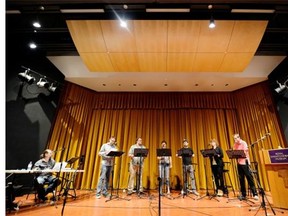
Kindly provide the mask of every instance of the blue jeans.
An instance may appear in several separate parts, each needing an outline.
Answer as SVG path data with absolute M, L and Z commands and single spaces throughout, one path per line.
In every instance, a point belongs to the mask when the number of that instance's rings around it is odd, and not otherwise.
M 97 192 L 95 193 L 100 194 L 102 190 L 102 194 L 104 194 L 104 195 L 108 193 L 108 188 L 110 176 L 112 170 L 112 166 L 101 165 L 101 169 L 100 176 L 98 181 Z

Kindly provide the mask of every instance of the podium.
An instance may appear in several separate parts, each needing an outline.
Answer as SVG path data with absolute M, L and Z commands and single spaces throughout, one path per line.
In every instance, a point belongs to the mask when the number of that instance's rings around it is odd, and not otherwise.
M 283 208 L 287 209 L 288 207 L 288 200 L 285 198 L 288 197 L 288 148 L 284 148 L 286 149 L 276 149 L 264 150 L 260 150 L 260 157 L 261 163 L 265 164 L 265 168 L 266 170 L 269 183 L 274 207 Z

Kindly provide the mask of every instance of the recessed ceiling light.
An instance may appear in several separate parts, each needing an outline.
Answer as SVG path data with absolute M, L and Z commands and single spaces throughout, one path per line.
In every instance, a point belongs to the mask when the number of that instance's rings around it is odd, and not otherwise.
M 228 83 L 224 85 L 226 86 L 230 85 L 228 84 Z
M 133 84 L 133 86 L 136 86 L 136 84 Z
M 101 84 L 104 86 L 106 86 L 106 84 Z
M 168 86 L 168 84 L 164 84 L 164 86 Z
M 195 84 L 195 86 L 199 86 L 199 84 Z

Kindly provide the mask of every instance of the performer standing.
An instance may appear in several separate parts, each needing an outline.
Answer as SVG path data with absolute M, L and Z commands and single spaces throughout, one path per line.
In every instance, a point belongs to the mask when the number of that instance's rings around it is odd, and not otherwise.
M 53 192 L 58 185 L 59 185 L 60 181 L 59 179 L 53 176 L 51 172 L 41 172 L 36 178 L 36 183 L 38 198 L 42 200 L 43 201 L 47 200 L 46 194 Z M 46 149 L 40 156 L 40 160 L 37 161 L 34 165 L 33 170 L 40 170 L 51 169 L 55 166 L 55 161 L 52 157 L 53 155 L 53 151 L 49 149 Z M 48 183 L 48 187 L 44 188 L 44 183 Z
M 213 175 L 214 177 L 216 187 L 216 191 L 217 196 L 223 196 L 223 191 L 226 195 L 228 192 L 224 185 L 223 170 L 224 165 L 223 162 L 223 153 L 222 148 L 220 148 L 218 143 L 216 139 L 212 139 L 209 144 L 214 151 L 215 154 L 214 155 L 209 157 L 210 159 L 211 166 Z
M 244 152 L 246 156 L 246 158 L 241 158 L 237 159 L 237 168 L 239 177 L 241 192 L 242 195 L 239 200 L 246 199 L 246 193 L 245 176 L 247 180 L 252 192 L 253 196 L 254 199 L 257 200 L 259 199 L 258 196 L 253 178 L 252 174 L 249 168 L 250 164 L 249 152 L 247 143 L 243 140 L 241 139 L 239 134 L 235 134 L 233 135 L 235 143 L 234 144 L 234 150 L 244 150 Z
M 134 144 L 130 147 L 128 155 L 131 158 L 129 168 L 130 175 L 128 185 L 128 190 L 127 194 L 130 195 L 134 192 L 133 190 L 134 186 L 134 182 L 137 172 L 138 177 L 139 177 L 138 181 L 139 185 L 137 185 L 139 190 L 139 192 L 143 192 L 142 177 L 144 165 L 144 159 L 146 158 L 140 157 L 134 157 L 134 149 L 139 148 L 146 148 L 142 143 L 142 137 L 141 139 L 140 137 L 136 139 L 136 144 Z
M 110 156 L 106 156 L 108 155 L 110 151 L 117 151 L 116 142 L 115 143 L 116 139 L 114 136 L 111 136 L 108 143 L 103 144 L 98 154 L 98 155 L 102 157 L 101 163 L 101 167 L 100 176 L 98 182 L 96 194 L 96 198 L 101 198 L 101 192 L 104 197 L 105 197 L 109 196 L 108 189 L 109 181 L 111 172 L 113 168 L 114 162 L 114 157 Z
M 172 157 L 170 156 L 158 156 L 157 158 L 159 161 L 159 177 L 161 178 L 160 187 L 160 195 L 163 195 L 163 186 L 164 180 L 167 188 L 167 195 L 171 194 L 170 193 L 170 179 L 169 181 L 170 175 L 170 170 L 172 167 Z M 164 139 L 161 143 L 161 147 L 162 149 L 166 149 L 167 147 L 167 143 Z
M 184 193 L 187 193 L 188 188 L 188 184 L 187 180 L 188 172 L 191 181 L 192 193 L 198 196 L 199 194 L 196 189 L 195 175 L 192 163 L 192 157 L 194 157 L 195 156 L 193 151 L 192 148 L 189 147 L 189 143 L 187 139 L 184 139 L 183 142 L 183 147 L 178 151 L 183 152 L 186 150 L 187 150 L 191 151 L 192 155 L 190 156 L 183 156 L 176 154 L 176 156 L 182 158 L 182 162 L 184 187 Z

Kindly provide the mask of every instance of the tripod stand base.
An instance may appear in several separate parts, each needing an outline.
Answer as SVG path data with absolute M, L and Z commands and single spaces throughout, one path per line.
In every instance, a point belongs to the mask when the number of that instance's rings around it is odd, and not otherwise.
M 197 200 L 200 200 L 206 197 L 210 198 L 208 199 L 211 200 L 213 199 L 219 202 L 221 201 L 215 197 L 217 197 L 217 194 L 210 195 L 209 193 L 205 193 L 207 194 L 203 196 L 198 198 Z
M 109 199 L 108 199 L 104 202 L 108 202 L 114 200 L 123 200 L 130 201 L 130 199 L 123 197 L 118 196 L 120 195 L 110 195 Z

